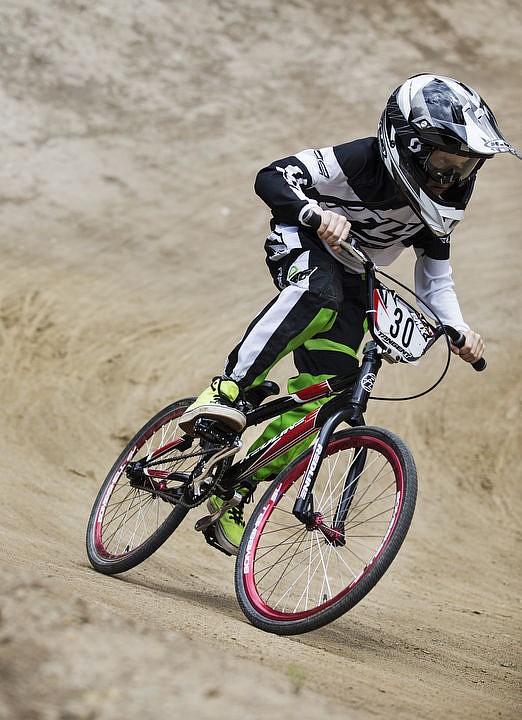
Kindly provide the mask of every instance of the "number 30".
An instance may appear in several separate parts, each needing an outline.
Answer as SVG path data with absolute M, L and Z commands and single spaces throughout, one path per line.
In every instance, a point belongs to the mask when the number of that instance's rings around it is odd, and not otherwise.
M 396 307 L 394 311 L 395 320 L 395 324 L 390 327 L 390 335 L 394 338 L 398 338 L 401 331 L 401 326 L 404 320 L 404 326 L 402 329 L 402 336 L 401 340 L 403 347 L 407 348 L 411 341 L 414 329 L 414 323 L 411 317 L 408 316 L 404 319 L 404 314 L 401 308 Z

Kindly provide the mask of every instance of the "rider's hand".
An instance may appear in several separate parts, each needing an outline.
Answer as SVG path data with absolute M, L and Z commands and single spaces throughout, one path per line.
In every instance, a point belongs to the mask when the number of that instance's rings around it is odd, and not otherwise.
M 473 330 L 468 330 L 465 334 L 465 343 L 462 348 L 458 349 L 454 346 L 451 347 L 452 351 L 460 356 L 464 361 L 471 363 L 475 362 L 481 358 L 484 352 L 485 345 L 481 336 Z
M 340 239 L 347 240 L 351 226 L 350 222 L 343 216 L 331 211 L 318 208 L 314 208 L 314 211 L 321 214 L 322 222 L 317 232 L 318 236 L 328 244 L 333 251 L 337 252 L 341 249 L 338 243 Z

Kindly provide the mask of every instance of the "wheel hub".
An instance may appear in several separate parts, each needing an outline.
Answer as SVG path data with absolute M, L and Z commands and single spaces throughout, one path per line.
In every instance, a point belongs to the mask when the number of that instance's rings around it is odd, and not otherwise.
M 344 546 L 346 543 L 344 531 L 344 526 L 342 523 L 336 526 L 330 527 L 324 523 L 323 516 L 321 512 L 315 512 L 311 518 L 306 522 L 306 528 L 308 531 L 312 531 L 316 530 L 322 533 L 327 543 L 336 546 Z

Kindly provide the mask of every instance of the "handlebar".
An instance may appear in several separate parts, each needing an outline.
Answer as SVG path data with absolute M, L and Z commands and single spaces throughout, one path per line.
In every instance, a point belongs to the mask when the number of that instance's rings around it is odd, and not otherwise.
M 318 230 L 321 224 L 322 220 L 321 215 L 310 208 L 304 213 L 301 221 L 304 226 L 316 231 Z
M 348 252 L 362 264 L 366 269 L 371 268 L 375 269 L 375 266 L 370 257 L 360 248 L 356 245 L 346 241 L 340 240 L 339 245 Z M 302 222 L 307 227 L 315 231 L 319 230 L 322 220 L 321 215 L 310 208 L 304 215 Z M 446 332 L 454 346 L 458 349 L 462 348 L 465 343 L 465 336 L 453 327 L 449 326 L 444 326 Z M 484 356 L 477 361 L 471 364 L 476 371 L 482 371 L 488 366 Z
M 370 257 L 360 248 L 358 246 L 347 241 L 339 240 L 339 246 L 348 252 L 366 268 L 369 266 L 375 268 L 374 264 Z M 322 220 L 321 216 L 310 208 L 304 215 L 302 219 L 302 224 L 316 232 L 320 227 Z
M 450 338 L 453 345 L 459 349 L 463 347 L 465 343 L 465 336 L 461 332 L 450 326 L 444 325 L 445 329 L 447 333 Z M 477 371 L 483 371 L 487 367 L 487 363 L 484 357 L 471 364 L 473 368 Z

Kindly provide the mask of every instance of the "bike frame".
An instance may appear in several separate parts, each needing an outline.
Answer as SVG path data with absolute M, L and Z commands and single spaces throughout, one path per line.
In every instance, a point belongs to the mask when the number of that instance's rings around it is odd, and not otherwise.
M 336 417 L 335 427 L 345 420 L 352 426 L 364 424 L 363 415 L 378 371 L 382 363 L 378 347 L 374 341 L 366 345 L 360 370 L 355 374 L 340 376 L 315 384 L 288 396 L 266 403 L 260 407 L 250 411 L 246 415 L 248 427 L 257 425 L 309 402 L 332 396 L 332 401 L 312 411 L 281 433 L 234 464 L 227 474 L 227 485 L 236 485 L 276 458 L 280 456 L 297 445 L 303 440 L 318 432 L 329 421 Z M 336 407 L 342 402 L 343 407 L 336 412 L 328 406 L 335 400 Z

